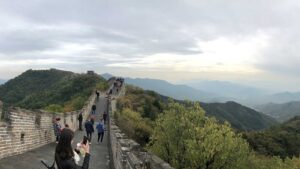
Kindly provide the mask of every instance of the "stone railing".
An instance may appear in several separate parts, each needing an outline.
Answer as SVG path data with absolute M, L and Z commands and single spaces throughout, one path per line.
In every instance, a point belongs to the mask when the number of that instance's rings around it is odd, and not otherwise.
M 6 122 L 0 122 L 0 159 L 6 157 L 23 153 L 29 150 L 31 150 L 42 146 L 55 141 L 55 138 L 53 128 L 53 119 L 57 117 L 61 117 L 61 123 L 63 127 L 68 124 L 71 129 L 76 130 L 78 129 L 78 123 L 77 118 L 80 111 L 82 111 L 85 118 L 87 117 L 95 100 L 95 95 L 93 94 L 86 103 L 83 109 L 78 111 L 56 114 L 43 111 L 31 111 L 23 109 L 17 108 L 10 108 L 7 113 Z
M 108 127 L 109 133 L 110 158 L 110 165 L 112 169 L 175 169 L 158 157 L 144 150 L 138 143 L 131 139 L 127 137 L 115 123 L 113 116 L 113 112 L 116 111 L 116 100 L 111 100 L 109 103 L 109 123 Z M 125 87 L 123 86 L 118 95 L 120 96 L 125 94 Z

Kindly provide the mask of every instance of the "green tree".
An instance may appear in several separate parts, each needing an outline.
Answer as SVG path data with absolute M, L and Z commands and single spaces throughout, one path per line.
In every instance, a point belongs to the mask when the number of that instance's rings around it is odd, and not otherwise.
M 241 138 L 241 136 L 234 133 L 228 123 L 222 124 L 218 124 L 216 120 L 212 118 L 205 117 L 205 113 L 201 107 L 197 104 L 188 104 L 185 108 L 182 104 L 171 102 L 166 111 L 158 117 L 151 140 L 149 144 L 149 150 L 156 154 L 168 162 L 174 167 L 180 169 L 218 169 L 222 168 L 227 169 L 231 169 L 240 168 L 246 164 L 248 155 L 250 151 L 247 142 Z

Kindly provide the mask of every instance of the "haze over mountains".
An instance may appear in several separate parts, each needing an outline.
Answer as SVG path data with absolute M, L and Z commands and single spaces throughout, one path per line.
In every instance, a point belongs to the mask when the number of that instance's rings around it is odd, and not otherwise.
M 288 92 L 276 92 L 265 89 L 258 88 L 234 83 L 223 81 L 190 81 L 185 84 L 180 85 L 174 84 L 168 82 L 163 80 L 144 78 L 125 78 L 126 83 L 134 85 L 142 88 L 148 90 L 152 90 L 164 95 L 177 99 L 182 100 L 186 99 L 190 100 L 210 103 L 219 102 L 224 103 L 230 101 L 238 102 L 239 103 L 255 109 L 273 117 L 280 121 L 288 120 L 296 115 L 300 115 L 300 114 L 297 108 L 300 107 L 300 97 L 300 92 L 294 92 L 296 93 Z M 113 75 L 107 74 L 101 75 L 105 78 L 109 78 Z
M 188 81 L 184 84 L 179 85 L 177 84 L 173 84 L 164 80 L 144 78 L 126 78 L 127 83 L 135 85 L 145 89 L 153 90 L 168 96 L 171 96 L 177 99 L 186 99 L 210 102 L 217 102 L 236 101 L 249 106 L 254 107 L 258 105 L 269 103 L 284 103 L 294 101 L 300 101 L 300 92 L 278 92 L 270 90 L 254 87 L 223 81 Z M 106 74 L 101 75 L 105 78 L 109 78 L 114 75 Z M 184 90 L 184 93 L 181 91 Z
M 290 119 L 294 117 L 295 116 L 300 116 L 300 101 L 294 101 L 292 102 L 285 103 L 283 104 L 279 104 L 271 103 L 263 105 L 259 105 L 255 108 L 258 110 L 263 112 L 268 115 L 273 117 L 277 120 L 282 122 Z

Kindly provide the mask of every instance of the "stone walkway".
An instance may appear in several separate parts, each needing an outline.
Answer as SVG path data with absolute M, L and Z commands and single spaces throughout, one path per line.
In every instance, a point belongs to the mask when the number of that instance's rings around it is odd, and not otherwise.
M 54 153 L 56 145 L 55 143 L 52 143 L 30 151 L 23 154 L 18 155 L 6 158 L 0 160 L 0 169 L 47 169 L 39 162 L 42 160 L 46 161 L 48 164 L 52 164 L 54 160 Z M 93 132 L 92 143 L 90 149 L 91 157 L 90 162 L 89 169 L 109 169 L 109 154 L 108 143 L 107 132 L 104 133 L 103 143 L 97 144 L 97 134 L 96 129 L 94 134 Z M 95 126 L 99 122 L 100 116 L 102 119 L 102 115 L 105 110 L 107 113 L 107 99 L 104 97 L 100 97 L 96 105 L 97 105 Z M 79 142 L 80 142 L 85 134 L 85 131 L 77 131 L 75 135 L 74 142 L 74 146 Z M 82 161 L 84 159 L 81 159 L 81 163 Z

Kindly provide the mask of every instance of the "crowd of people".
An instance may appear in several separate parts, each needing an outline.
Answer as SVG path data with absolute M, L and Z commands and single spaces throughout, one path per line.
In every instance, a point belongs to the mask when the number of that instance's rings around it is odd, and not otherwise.
M 90 150 L 90 146 L 92 141 L 92 136 L 96 129 L 98 137 L 97 138 L 97 143 L 99 144 L 103 142 L 104 135 L 105 131 L 105 126 L 107 122 L 108 112 L 106 111 L 103 112 L 102 117 L 100 117 L 100 121 L 97 123 L 95 129 L 94 126 L 95 120 L 97 116 L 97 106 L 93 105 L 91 109 L 90 113 L 84 124 L 85 132 L 86 135 L 80 143 L 78 143 L 75 149 L 72 148 L 72 144 L 74 137 L 74 131 L 70 129 L 68 124 L 65 125 L 64 129 L 60 123 L 60 118 L 55 118 L 53 123 L 54 131 L 56 138 L 56 142 L 57 144 L 55 152 L 55 162 L 58 168 L 59 169 L 89 169 Z M 118 93 L 124 82 L 124 79 L 120 78 L 117 78 L 112 90 L 111 88 L 108 93 L 108 97 L 113 94 L 112 92 L 114 88 Z M 77 120 L 79 125 L 79 131 L 82 132 L 83 130 L 83 121 L 84 117 L 83 112 L 79 112 Z M 80 156 L 83 156 L 84 158 L 82 166 L 78 166 L 78 162 L 80 161 Z M 100 92 L 96 90 L 96 95 L 97 101 L 100 96 Z M 54 163 L 52 167 L 49 169 L 54 169 Z

